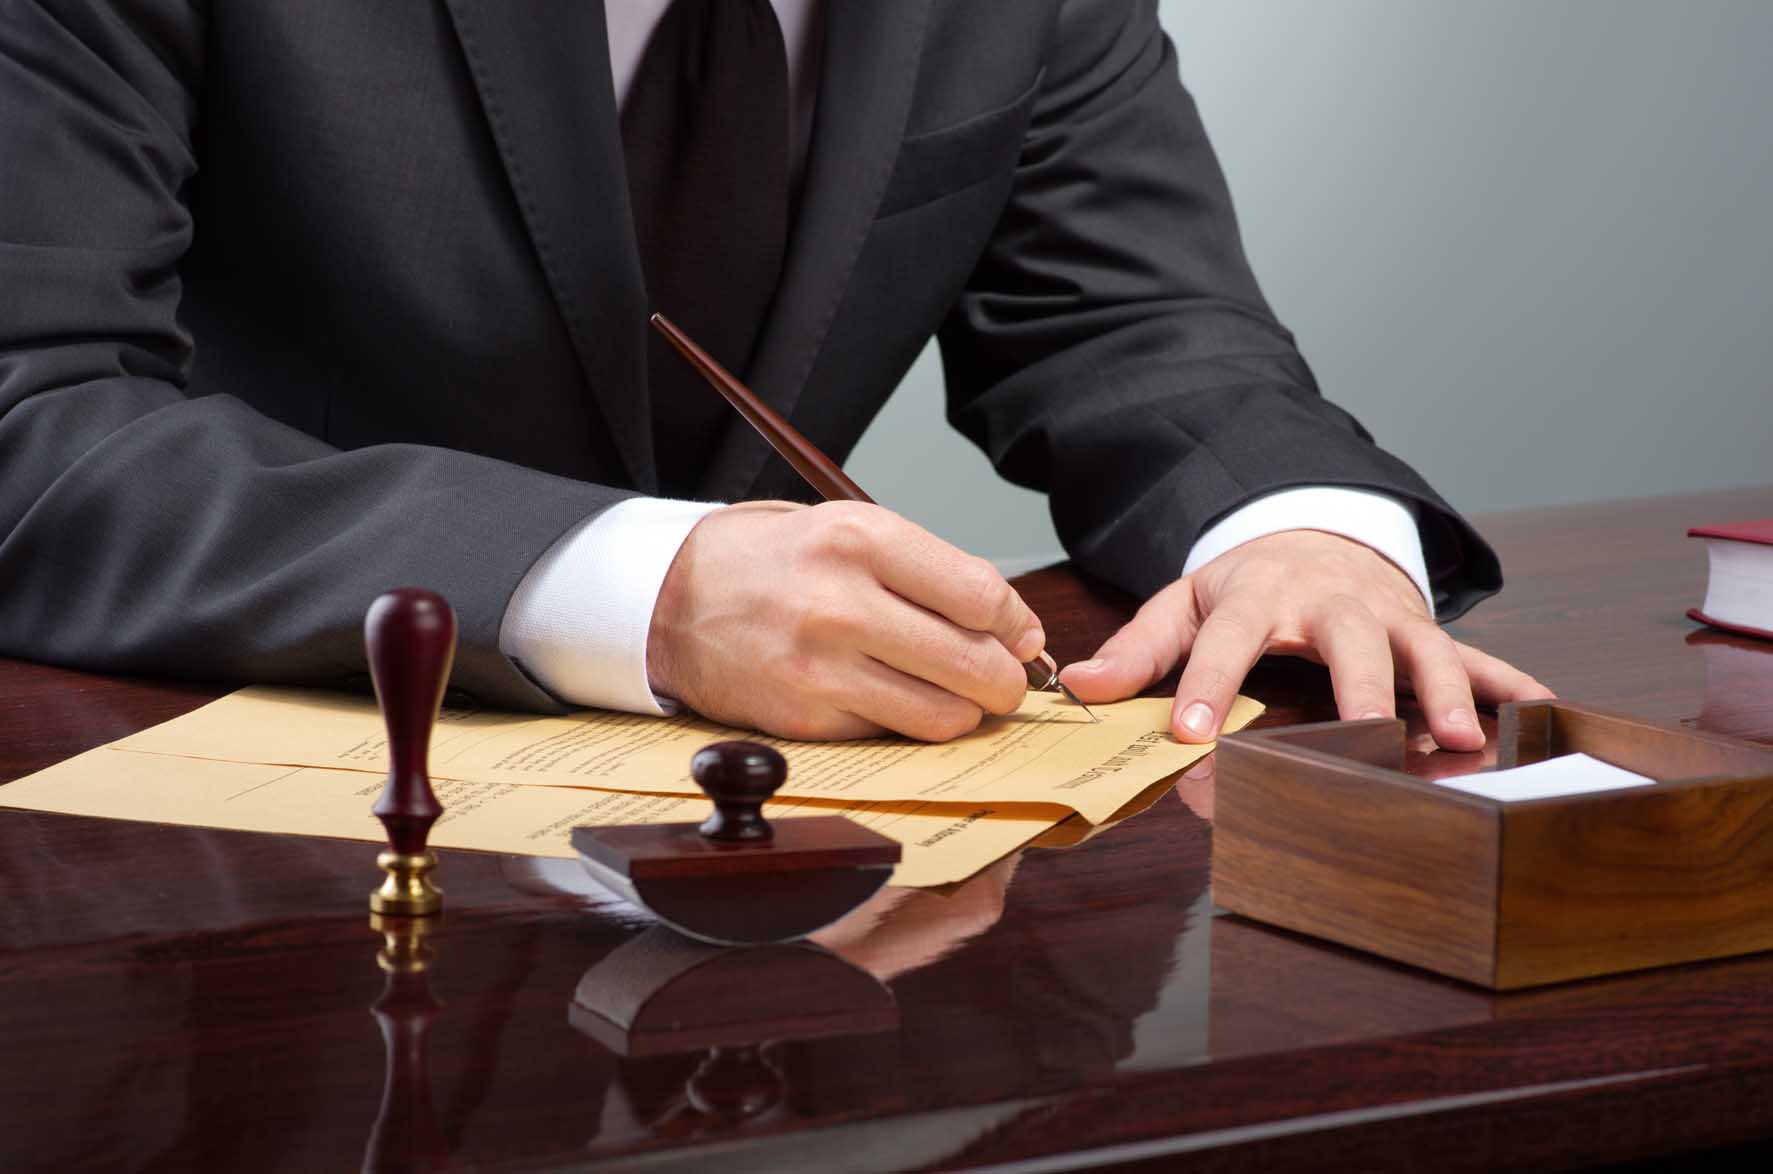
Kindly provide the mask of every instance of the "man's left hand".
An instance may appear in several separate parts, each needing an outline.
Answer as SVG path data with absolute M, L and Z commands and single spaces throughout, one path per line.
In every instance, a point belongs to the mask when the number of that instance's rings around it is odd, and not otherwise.
M 1552 697 L 1547 687 L 1499 659 L 1453 640 L 1436 624 L 1419 590 L 1402 570 L 1364 544 L 1323 531 L 1295 530 L 1267 535 L 1234 548 L 1157 593 L 1090 660 L 1067 665 L 1061 678 L 1086 704 L 1132 697 L 1187 657 L 1171 715 L 1172 730 L 1183 742 L 1213 741 L 1246 674 L 1263 653 L 1289 654 L 1317 661 L 1330 669 L 1339 716 L 1345 720 L 1395 716 L 1395 683 L 1400 676 L 1411 684 L 1436 742 L 1447 750 L 1476 751 L 1485 743 L 1473 704 Z

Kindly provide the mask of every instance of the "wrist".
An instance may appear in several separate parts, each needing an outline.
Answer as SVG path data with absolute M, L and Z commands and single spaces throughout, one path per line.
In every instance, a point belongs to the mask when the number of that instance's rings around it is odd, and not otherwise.
M 1434 598 L 1426 567 L 1420 531 L 1414 508 L 1409 502 L 1378 491 L 1340 486 L 1314 485 L 1282 489 L 1254 499 L 1225 516 L 1199 536 L 1184 563 L 1182 574 L 1188 575 L 1236 547 L 1270 535 L 1292 531 L 1318 531 L 1348 539 L 1377 553 L 1412 582 L 1430 615 Z
M 698 522 L 686 537 L 668 568 L 661 585 L 650 621 L 646 647 L 646 671 L 649 685 L 655 694 L 679 700 L 683 695 L 678 677 L 676 649 L 676 628 L 672 619 L 687 609 L 688 586 L 688 566 L 693 558 L 690 549 L 702 524 Z
M 698 631 L 698 620 L 712 604 L 718 612 L 719 601 L 702 586 L 702 580 L 731 583 L 735 553 L 742 562 L 750 562 L 755 548 L 744 545 L 742 534 L 739 548 L 733 551 L 731 538 L 722 539 L 735 525 L 743 527 L 767 515 L 803 509 L 797 502 L 753 501 L 722 506 L 701 517 L 683 538 L 662 579 L 649 624 L 645 662 L 649 685 L 655 694 L 687 703 L 696 688 L 694 641 L 712 634 Z M 723 619 L 717 614 L 704 627 L 720 628 Z

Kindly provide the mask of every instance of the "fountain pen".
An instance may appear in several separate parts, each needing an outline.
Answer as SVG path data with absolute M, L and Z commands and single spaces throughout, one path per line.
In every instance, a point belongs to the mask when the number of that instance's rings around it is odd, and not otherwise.
M 815 491 L 829 501 L 843 500 L 874 504 L 873 499 L 845 474 L 838 465 L 757 396 L 663 314 L 653 312 L 649 321 L 673 346 L 794 469 Z M 1024 664 L 1028 682 L 1036 690 L 1057 690 L 1094 721 L 1100 721 L 1059 678 L 1058 665 L 1045 650 Z

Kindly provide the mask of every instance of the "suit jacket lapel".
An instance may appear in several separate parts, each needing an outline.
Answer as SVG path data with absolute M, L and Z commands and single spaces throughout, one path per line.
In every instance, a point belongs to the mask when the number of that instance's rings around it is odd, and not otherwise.
M 645 284 L 634 236 L 609 64 L 606 18 L 600 3 L 513 3 L 509 0 L 448 0 L 448 7 L 530 237 L 562 313 L 586 377 L 605 415 L 634 486 L 646 492 L 656 489 L 649 408 L 645 392 Z
M 782 276 L 748 373 L 748 385 L 785 417 L 793 413 L 892 172 L 916 80 L 929 0 L 827 0 L 824 6 L 824 43 L 817 102 L 799 215 L 792 230 Z M 745 496 L 771 452 L 749 426 L 737 421 L 724 435 L 702 483 L 707 497 L 729 500 Z

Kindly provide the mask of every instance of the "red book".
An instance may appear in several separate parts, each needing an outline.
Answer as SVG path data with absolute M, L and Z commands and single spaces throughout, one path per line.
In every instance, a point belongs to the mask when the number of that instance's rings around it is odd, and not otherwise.
M 1688 536 L 1706 539 L 1710 562 L 1710 582 L 1703 606 L 1688 611 L 1691 618 L 1722 629 L 1773 640 L 1773 519 L 1718 526 L 1705 526 L 1689 529 Z

